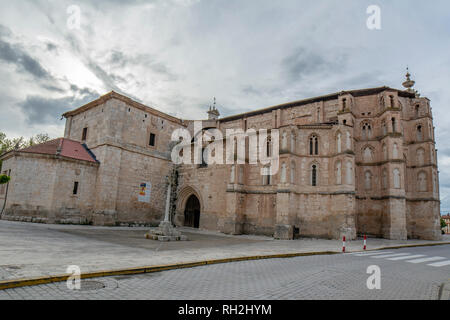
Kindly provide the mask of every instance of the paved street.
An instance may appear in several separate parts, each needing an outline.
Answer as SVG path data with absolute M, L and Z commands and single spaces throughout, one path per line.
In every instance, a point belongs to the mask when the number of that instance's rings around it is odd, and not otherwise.
M 450 278 L 450 244 L 441 246 L 397 249 L 362 253 L 354 253 L 333 255 L 237 262 L 161 272 L 152 274 L 121 276 L 82 280 L 81 290 L 68 290 L 65 283 L 55 283 L 0 291 L 0 299 L 200 299 L 325 299 L 438 299 L 440 286 Z M 369 265 L 378 265 L 381 270 L 381 290 L 369 290 L 365 284 L 369 276 L 366 272 Z
M 77 265 L 81 267 L 82 272 L 149 266 L 225 258 L 288 253 L 333 251 L 339 253 L 342 249 L 342 240 L 302 239 L 291 241 L 280 241 L 267 237 L 245 235 L 231 236 L 213 232 L 188 229 L 183 229 L 183 233 L 189 237 L 189 241 L 169 242 L 164 243 L 143 238 L 149 228 L 102 227 L 71 225 L 52 225 L 5 221 L 0 219 L 0 280 L 34 277 L 38 276 L 64 274 L 68 265 Z M 408 244 L 429 244 L 434 242 L 417 240 L 399 241 L 383 239 L 368 239 L 368 248 L 371 249 Z M 359 239 L 354 241 L 347 241 L 347 251 L 362 250 L 363 241 Z M 442 241 L 450 241 L 448 236 Z

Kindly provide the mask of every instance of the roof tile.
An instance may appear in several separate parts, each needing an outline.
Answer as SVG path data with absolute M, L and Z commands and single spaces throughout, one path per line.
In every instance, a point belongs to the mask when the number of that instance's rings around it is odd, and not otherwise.
M 20 150 L 20 152 L 43 154 L 58 155 L 58 153 L 62 156 L 69 158 L 86 161 L 93 162 L 97 162 L 97 160 L 91 155 L 87 149 L 87 147 L 83 146 L 80 142 L 64 138 L 59 138 L 40 144 L 36 145 Z

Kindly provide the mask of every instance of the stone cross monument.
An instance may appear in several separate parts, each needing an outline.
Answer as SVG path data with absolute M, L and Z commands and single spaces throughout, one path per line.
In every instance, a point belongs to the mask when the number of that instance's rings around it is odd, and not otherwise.
M 171 222 L 171 214 L 170 216 L 171 206 L 172 190 L 176 184 L 175 179 L 176 173 L 176 169 L 173 169 L 171 173 L 167 178 L 168 182 L 168 189 L 167 191 L 166 202 L 164 220 L 160 222 L 158 228 L 151 230 L 146 234 L 146 238 L 155 240 L 164 241 L 183 241 L 188 240 L 186 236 L 181 234 L 181 232 L 174 227 Z

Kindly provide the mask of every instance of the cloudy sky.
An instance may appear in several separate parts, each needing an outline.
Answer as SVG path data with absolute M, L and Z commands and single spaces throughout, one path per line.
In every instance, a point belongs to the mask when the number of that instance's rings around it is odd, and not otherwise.
M 176 0 L 132 1 L 106 0 L 86 1 L 0 0 L 0 130 L 13 137 L 47 133 L 54 137 L 63 135 L 64 121 L 60 120 L 61 114 L 112 90 L 120 92 L 146 104 L 176 116 L 190 119 L 206 117 L 205 112 L 215 95 L 223 116 L 299 99 L 345 90 L 386 85 L 401 89 L 406 66 L 410 66 L 418 91 L 432 100 L 438 144 L 441 186 L 442 211 L 450 211 L 450 27 L 450 2 L 446 0 L 423 1 L 417 0 L 313 0 Z M 368 5 L 378 5 L 381 9 L 381 30 L 369 30 L 366 25 Z M 80 27 L 76 28 L 76 13 L 73 4 L 80 9 Z

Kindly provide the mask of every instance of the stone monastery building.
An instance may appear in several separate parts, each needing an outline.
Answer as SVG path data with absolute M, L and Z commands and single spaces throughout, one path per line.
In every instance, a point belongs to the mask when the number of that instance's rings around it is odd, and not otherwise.
M 36 222 L 111 225 L 143 224 L 156 226 L 164 216 L 168 176 L 176 175 L 176 187 L 171 200 L 172 221 L 175 225 L 219 231 L 230 234 L 257 234 L 273 236 L 279 239 L 291 239 L 297 236 L 336 239 L 346 235 L 350 240 L 361 234 L 392 239 L 437 239 L 441 238 L 439 186 L 434 130 L 430 102 L 411 88 L 414 84 L 408 73 L 404 91 L 385 87 L 340 92 L 222 118 L 215 106 L 208 111 L 209 119 L 202 121 L 203 129 L 216 128 L 225 134 L 225 129 L 279 129 L 279 170 L 274 176 L 260 176 L 261 164 L 174 165 L 171 159 L 171 133 L 178 128 L 186 128 L 195 136 L 193 121 L 179 119 L 144 105 L 118 93 L 111 92 L 75 110 L 64 113 L 66 123 L 64 137 L 25 149 L 12 151 L 1 156 L 3 163 L 2 172 L 11 176 L 10 184 L 0 186 L 1 219 Z

